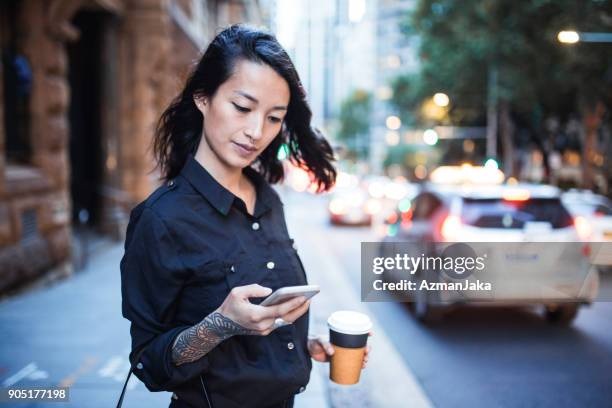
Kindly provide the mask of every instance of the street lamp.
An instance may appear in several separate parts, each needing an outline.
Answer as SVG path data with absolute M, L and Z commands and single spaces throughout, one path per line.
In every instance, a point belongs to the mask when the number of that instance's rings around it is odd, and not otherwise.
M 579 32 L 572 30 L 564 30 L 566 31 L 561 31 L 557 34 L 557 38 L 559 42 L 566 44 L 574 44 L 578 42 L 605 43 L 612 43 L 612 33 L 604 32 Z
M 557 36 L 558 41 L 562 43 L 570 44 L 574 44 L 580 40 L 580 38 L 579 34 L 575 31 L 560 31 Z
M 449 104 L 450 100 L 448 96 L 444 93 L 435 93 L 433 97 L 433 101 L 437 106 L 442 107 L 447 107 Z

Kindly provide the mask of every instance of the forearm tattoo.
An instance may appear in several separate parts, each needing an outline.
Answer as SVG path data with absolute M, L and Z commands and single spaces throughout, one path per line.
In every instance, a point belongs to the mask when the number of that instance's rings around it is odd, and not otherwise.
M 241 335 L 254 334 L 255 332 L 244 327 L 230 319 L 215 311 L 209 315 L 199 323 L 187 329 L 179 334 L 174 343 L 172 350 L 172 358 L 175 365 L 179 365 L 190 362 L 196 361 L 205 355 L 217 345 L 224 340 L 235 335 Z

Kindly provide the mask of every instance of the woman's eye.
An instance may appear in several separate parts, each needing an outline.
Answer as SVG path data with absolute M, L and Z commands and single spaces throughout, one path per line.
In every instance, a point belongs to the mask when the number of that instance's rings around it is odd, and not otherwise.
M 269 119 L 271 122 L 277 124 L 275 123 L 279 123 L 283 120 L 277 117 L 269 117 Z
M 239 105 L 235 103 L 231 102 L 238 111 L 243 113 L 250 112 L 250 109 Z

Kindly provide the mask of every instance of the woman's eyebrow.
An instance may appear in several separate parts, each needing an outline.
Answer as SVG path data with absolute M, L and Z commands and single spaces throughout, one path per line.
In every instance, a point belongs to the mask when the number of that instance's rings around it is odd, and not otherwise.
M 233 92 L 244 97 L 248 99 L 256 104 L 260 103 L 259 102 L 255 97 L 243 91 L 237 90 Z M 287 110 L 287 107 L 285 106 L 276 106 L 271 109 L 275 110 Z

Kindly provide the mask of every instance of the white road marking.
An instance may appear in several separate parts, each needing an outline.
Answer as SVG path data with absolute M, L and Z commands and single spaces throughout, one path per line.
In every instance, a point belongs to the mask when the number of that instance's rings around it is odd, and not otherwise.
M 16 373 L 10 377 L 4 380 L 2 384 L 3 387 L 9 387 L 17 383 L 23 379 L 26 378 L 34 380 L 40 379 L 44 379 L 48 378 L 48 372 L 44 371 L 38 369 L 36 362 L 31 362 Z
M 129 359 L 125 356 L 121 356 L 115 355 L 110 358 L 102 368 L 98 370 L 98 376 L 105 378 L 109 378 L 118 382 L 124 382 L 130 369 Z M 132 374 L 128 383 L 127 389 L 134 389 L 138 384 L 139 380 Z
M 124 357 L 120 356 L 112 356 L 108 361 L 97 373 L 102 377 L 114 377 L 117 371 L 124 363 Z
M 49 378 L 49 374 L 46 371 L 38 370 L 33 372 L 27 377 L 27 379 L 32 380 L 38 380 L 45 379 Z

